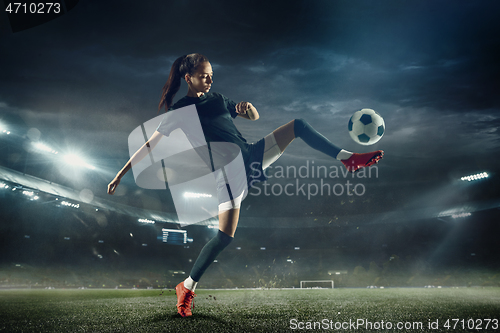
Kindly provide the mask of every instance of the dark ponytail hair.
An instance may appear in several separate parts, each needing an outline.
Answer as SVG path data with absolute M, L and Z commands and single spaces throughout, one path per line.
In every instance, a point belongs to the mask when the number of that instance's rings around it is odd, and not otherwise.
M 167 81 L 163 88 L 161 97 L 158 109 L 158 113 L 164 105 L 166 112 L 171 107 L 174 97 L 180 88 L 181 84 L 181 80 L 184 78 L 185 74 L 193 75 L 196 70 L 201 63 L 208 62 L 208 59 L 204 56 L 197 53 L 186 55 L 180 57 L 175 60 L 173 64 Z

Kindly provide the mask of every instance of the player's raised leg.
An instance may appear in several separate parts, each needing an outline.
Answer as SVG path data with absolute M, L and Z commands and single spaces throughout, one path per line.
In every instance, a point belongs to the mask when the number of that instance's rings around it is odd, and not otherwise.
M 383 156 L 383 151 L 379 150 L 373 152 L 360 154 L 347 151 L 336 146 L 328 140 L 328 139 L 318 132 L 303 119 L 295 119 L 273 131 L 274 136 L 282 153 L 286 148 L 294 139 L 299 137 L 311 147 L 324 153 L 336 159 L 341 161 L 350 172 L 354 172 L 364 167 L 370 166 L 378 162 Z

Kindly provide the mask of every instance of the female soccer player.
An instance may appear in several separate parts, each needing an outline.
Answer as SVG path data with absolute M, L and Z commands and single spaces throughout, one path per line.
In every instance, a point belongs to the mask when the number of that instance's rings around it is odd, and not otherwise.
M 260 118 L 257 109 L 249 102 L 236 103 L 220 94 L 209 92 L 213 83 L 213 72 L 211 64 L 205 56 L 195 53 L 180 57 L 174 62 L 167 82 L 164 87 L 158 109 L 164 108 L 168 111 L 195 104 L 206 141 L 211 142 L 228 142 L 238 145 L 242 153 L 248 180 L 264 180 L 262 171 L 278 159 L 287 147 L 295 138 L 299 137 L 310 146 L 342 162 L 349 171 L 353 172 L 378 162 L 383 157 L 383 151 L 360 154 L 352 153 L 337 147 L 302 119 L 295 119 L 275 130 L 264 138 L 255 143 L 247 143 L 232 121 L 237 116 L 254 121 Z M 238 222 L 242 195 L 232 197 L 227 201 L 227 196 L 219 195 L 219 230 L 217 235 L 206 244 L 200 253 L 187 279 L 179 283 L 176 287 L 178 313 L 183 317 L 192 315 L 191 306 L 196 286 L 205 271 L 223 249 L 232 242 Z M 113 194 L 122 178 L 135 162 L 143 158 L 158 142 L 162 136 L 160 132 L 161 124 L 159 128 L 144 145 L 136 152 L 108 186 L 108 193 Z M 172 106 L 174 96 L 180 88 L 181 80 L 185 80 L 188 85 L 188 94 Z

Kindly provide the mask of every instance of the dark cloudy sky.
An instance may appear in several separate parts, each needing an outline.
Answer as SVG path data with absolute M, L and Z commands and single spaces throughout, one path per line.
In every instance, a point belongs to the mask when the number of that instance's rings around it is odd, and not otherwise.
M 157 115 L 159 96 L 173 61 L 180 55 L 195 52 L 203 53 L 210 59 L 215 71 L 213 91 L 219 92 L 236 101 L 251 101 L 260 112 L 261 118 L 256 123 L 237 118 L 236 125 L 249 141 L 256 141 L 281 125 L 295 118 L 303 118 L 338 145 L 348 150 L 363 152 L 382 148 L 387 155 L 380 164 L 378 180 L 370 180 L 367 190 L 378 194 L 378 204 L 392 211 L 410 203 L 393 198 L 417 191 L 410 200 L 427 195 L 429 181 L 450 180 L 467 173 L 498 170 L 500 107 L 500 3 L 496 1 L 423 1 L 417 0 L 347 1 L 122 1 L 80 0 L 76 7 L 63 16 L 43 25 L 16 33 L 10 32 L 2 13 L 2 36 L 0 42 L 0 113 L 5 121 L 19 117 L 26 123 L 25 132 L 36 127 L 41 133 L 40 139 L 56 147 L 60 151 L 79 150 L 96 166 L 101 176 L 68 183 L 75 188 L 91 188 L 97 196 L 103 196 L 107 183 L 128 159 L 127 137 L 134 128 Z M 382 114 L 386 123 L 386 134 L 378 144 L 367 148 L 351 141 L 347 131 L 347 121 L 353 112 L 362 108 L 372 108 Z M 330 161 L 301 142 L 293 142 L 277 165 L 303 165 L 306 160 L 329 166 Z M 56 183 L 68 184 L 60 173 L 50 173 Z M 392 198 L 385 202 L 383 192 L 391 185 Z M 123 186 L 135 191 L 131 178 Z M 176 98 L 182 97 L 187 89 L 184 85 Z

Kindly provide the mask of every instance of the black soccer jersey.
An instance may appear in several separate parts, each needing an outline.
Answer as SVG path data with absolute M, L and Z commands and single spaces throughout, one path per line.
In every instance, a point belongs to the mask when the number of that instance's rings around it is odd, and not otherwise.
M 208 93 L 199 97 L 190 97 L 186 96 L 182 98 L 172 106 L 169 110 L 175 110 L 193 104 L 195 104 L 204 135 L 207 142 L 227 142 L 236 144 L 240 147 L 244 161 L 247 178 L 248 183 L 255 180 L 262 181 L 266 179 L 265 175 L 262 170 L 262 161 L 264 149 L 264 140 L 262 139 L 255 143 L 248 143 L 233 123 L 233 119 L 238 115 L 235 107 L 237 103 L 218 93 Z

